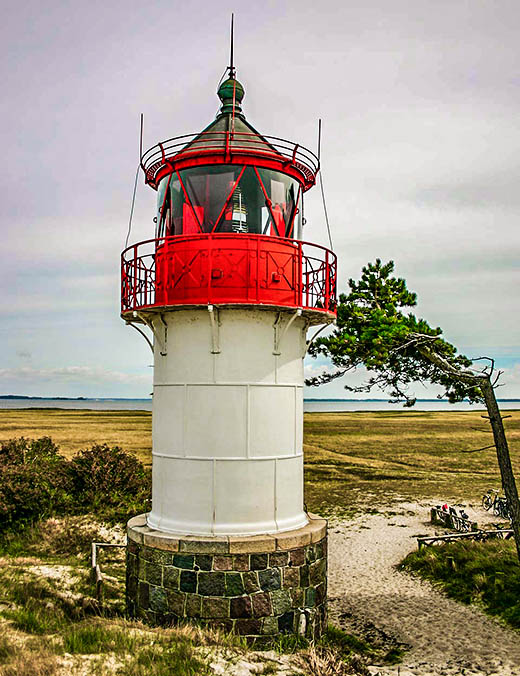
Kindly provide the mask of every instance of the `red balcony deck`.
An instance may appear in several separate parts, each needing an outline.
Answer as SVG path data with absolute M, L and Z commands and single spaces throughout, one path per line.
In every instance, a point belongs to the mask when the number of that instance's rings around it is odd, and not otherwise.
M 251 305 L 294 308 L 331 317 L 336 315 L 336 255 L 326 248 L 312 244 L 278 237 L 230 233 L 177 236 L 149 240 L 128 247 L 122 254 L 121 314 L 124 318 L 134 312 L 174 306 L 219 305 Z

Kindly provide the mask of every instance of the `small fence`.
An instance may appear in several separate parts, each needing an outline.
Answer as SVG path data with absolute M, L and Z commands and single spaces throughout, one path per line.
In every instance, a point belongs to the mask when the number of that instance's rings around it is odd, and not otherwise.
M 102 605 L 103 599 L 103 576 L 98 561 L 98 549 L 103 548 L 126 548 L 126 544 L 105 543 L 99 542 L 92 542 L 91 547 L 91 572 L 92 580 L 95 584 L 95 595 L 98 602 Z
M 418 537 L 417 539 L 419 551 L 424 546 L 447 543 L 445 542 L 464 540 L 471 540 L 481 542 L 492 539 L 502 539 L 507 540 L 514 537 L 514 531 L 511 529 L 499 529 L 495 530 L 480 530 L 448 535 L 443 535 L 427 537 Z
M 478 531 L 478 525 L 476 522 L 472 522 L 468 519 L 458 515 L 453 507 L 448 510 L 437 508 L 431 508 L 431 524 L 439 525 L 456 530 L 462 533 L 470 531 Z

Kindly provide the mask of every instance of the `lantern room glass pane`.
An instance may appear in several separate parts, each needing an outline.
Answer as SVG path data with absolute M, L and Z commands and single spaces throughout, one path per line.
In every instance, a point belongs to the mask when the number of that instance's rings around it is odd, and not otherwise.
M 297 181 L 279 172 L 236 165 L 219 165 L 208 167 L 198 167 L 182 170 L 162 179 L 158 191 L 157 236 L 205 233 L 221 233 L 228 232 L 262 234 L 284 237 L 295 237 L 293 222 L 300 189 Z
M 265 234 L 277 235 L 283 237 L 295 237 L 293 222 L 298 201 L 299 191 L 299 185 L 297 181 L 282 173 L 267 169 L 258 169 L 259 174 L 265 189 L 271 201 L 270 217 Z

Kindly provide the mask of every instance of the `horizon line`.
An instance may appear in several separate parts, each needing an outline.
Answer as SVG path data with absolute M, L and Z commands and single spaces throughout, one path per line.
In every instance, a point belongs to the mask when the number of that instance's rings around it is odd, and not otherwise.
M 27 400 L 68 401 L 153 401 L 153 397 L 91 397 L 79 396 L 75 397 L 57 396 L 21 395 L 0 395 L 0 400 L 12 400 L 16 399 Z M 390 398 L 310 398 L 304 397 L 303 400 L 307 402 L 377 402 L 390 403 Z M 444 398 L 417 398 L 415 402 L 449 402 L 449 400 Z M 520 402 L 520 398 L 513 397 L 496 399 L 500 402 Z M 394 403 L 400 403 L 406 401 L 406 399 L 399 399 Z M 469 401 L 467 399 L 463 399 L 460 403 Z

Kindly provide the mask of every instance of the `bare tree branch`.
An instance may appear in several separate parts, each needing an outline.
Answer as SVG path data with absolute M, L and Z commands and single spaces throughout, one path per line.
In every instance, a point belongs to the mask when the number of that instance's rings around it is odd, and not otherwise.
M 496 445 L 492 444 L 491 445 L 484 447 L 476 449 L 468 450 L 463 450 L 460 452 L 465 453 L 473 453 L 490 449 L 495 448 L 495 446 Z

